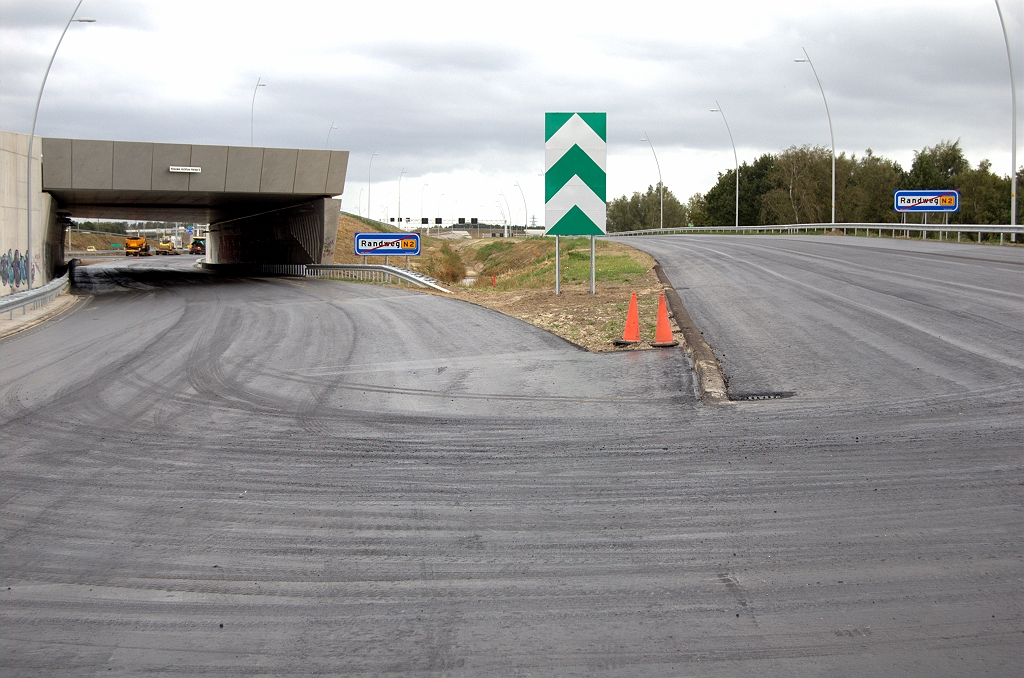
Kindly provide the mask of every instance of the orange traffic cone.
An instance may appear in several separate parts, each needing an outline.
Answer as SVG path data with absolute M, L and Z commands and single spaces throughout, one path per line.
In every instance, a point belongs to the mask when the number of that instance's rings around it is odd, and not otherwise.
M 634 292 L 631 297 L 629 308 L 627 314 L 626 324 L 622 338 L 614 340 L 614 345 L 632 345 L 640 342 L 639 316 L 636 293 Z
M 676 346 L 680 343 L 674 339 L 669 320 L 667 310 L 664 294 L 660 294 L 658 312 L 655 336 L 655 340 L 651 345 L 655 347 L 671 347 Z

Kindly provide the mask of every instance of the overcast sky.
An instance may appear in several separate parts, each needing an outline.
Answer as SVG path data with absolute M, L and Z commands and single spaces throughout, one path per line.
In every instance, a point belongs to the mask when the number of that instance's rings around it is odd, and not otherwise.
M 999 174 L 1010 174 L 1011 103 L 1007 57 L 994 0 L 848 2 L 476 2 L 218 2 L 85 0 L 77 16 L 97 19 L 97 24 L 72 24 L 55 60 L 40 108 L 37 132 L 41 136 L 238 145 L 248 145 L 254 86 L 263 78 L 254 105 L 253 136 L 257 146 L 324 148 L 329 139 L 329 148 L 352 151 L 342 209 L 366 215 L 368 166 L 373 151 L 372 215 L 397 215 L 400 171 L 403 215 L 500 219 L 498 200 L 516 222 L 523 223 L 523 189 L 529 213 L 543 223 L 543 115 L 545 111 L 606 111 L 608 115 L 608 198 L 644 189 L 658 180 L 657 166 L 643 135 L 650 133 L 666 186 L 683 199 L 716 183 L 717 173 L 733 167 L 733 154 L 722 117 L 708 110 L 722 104 L 742 162 L 798 144 L 829 145 L 829 127 L 821 95 L 808 63 L 793 63 L 807 48 L 829 100 L 837 152 L 862 154 L 868 147 L 909 167 L 915 149 L 958 138 L 972 164 L 989 158 Z M 1 0 L 0 13 L 0 128 L 27 133 L 42 74 L 76 0 Z M 1024 7 L 1021 0 L 1002 0 L 1020 93 Z

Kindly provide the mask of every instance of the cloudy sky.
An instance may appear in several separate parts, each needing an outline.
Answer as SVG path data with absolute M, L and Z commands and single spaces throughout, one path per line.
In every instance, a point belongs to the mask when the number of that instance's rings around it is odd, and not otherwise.
M 808 63 L 794 63 L 807 48 L 829 100 L 837 151 L 862 154 L 867 147 L 909 166 L 916 148 L 958 138 L 972 164 L 987 157 L 1000 174 L 1010 174 L 1010 86 L 1005 47 L 994 0 L 811 2 L 469 2 L 222 2 L 85 0 L 77 16 L 97 19 L 95 24 L 72 24 L 53 65 L 40 109 L 37 131 L 40 136 L 248 145 L 251 124 L 255 145 L 314 148 L 329 147 L 352 151 L 342 209 L 366 215 L 371 191 L 373 216 L 397 215 L 400 174 L 403 216 L 502 218 L 497 203 L 519 224 L 527 211 L 543 222 L 543 115 L 545 111 L 607 111 L 609 198 L 645 188 L 659 178 L 651 148 L 640 138 L 651 135 L 666 186 L 682 198 L 707 190 L 734 159 L 722 116 L 711 111 L 717 99 L 728 118 L 741 162 L 794 145 L 829 145 L 829 128 L 820 92 Z M 0 5 L 0 129 L 28 132 L 40 78 L 76 0 L 1 0 Z M 1014 54 L 1018 91 L 1024 86 L 1021 65 L 1024 7 L 1022 0 L 1001 0 Z M 369 159 L 373 152 L 372 187 L 368 192 Z

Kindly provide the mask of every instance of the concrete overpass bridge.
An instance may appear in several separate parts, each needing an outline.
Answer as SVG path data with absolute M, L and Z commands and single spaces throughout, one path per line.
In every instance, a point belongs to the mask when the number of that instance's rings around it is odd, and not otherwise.
M 344 193 L 349 151 L 154 143 L 83 139 L 37 138 L 35 146 L 42 154 L 33 159 L 33 187 L 41 187 L 33 197 L 33 259 L 35 268 L 44 283 L 64 261 L 63 246 L 66 222 L 61 216 L 139 220 L 186 221 L 209 224 L 207 263 L 218 265 L 246 266 L 332 263 L 340 201 L 332 198 Z M 28 242 L 25 232 L 25 173 L 28 135 L 3 132 L 3 169 L 17 181 L 3 181 L 2 251 L 24 249 Z

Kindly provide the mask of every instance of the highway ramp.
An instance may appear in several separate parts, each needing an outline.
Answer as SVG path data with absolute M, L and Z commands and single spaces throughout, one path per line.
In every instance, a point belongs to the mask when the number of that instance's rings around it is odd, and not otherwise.
M 756 239 L 635 241 L 656 254 L 725 363 L 734 388 L 795 391 L 791 398 L 709 407 L 697 402 L 688 363 L 680 350 L 591 355 L 535 328 L 475 306 L 414 292 L 337 281 L 226 278 L 191 270 L 188 256 L 172 262 L 130 261 L 82 269 L 96 294 L 64 316 L 1 341 L 2 549 L 0 553 L 0 665 L 6 673 L 534 675 L 1019 675 L 1022 619 L 1020 375 L 1010 346 L 983 368 L 939 356 L 951 378 L 933 374 L 896 389 L 920 364 L 911 348 L 868 362 L 861 331 L 890 332 L 872 313 L 842 312 L 843 333 L 800 306 L 836 304 L 834 290 L 788 289 L 748 249 Z M 955 279 L 960 300 L 975 286 L 999 291 L 1005 309 L 1019 308 L 1017 284 Z M 828 239 L 808 240 L 809 255 L 832 257 L 833 276 L 855 276 Z M 788 327 L 776 333 L 728 334 L 767 314 Z M 917 290 L 922 305 L 941 309 L 951 301 L 932 284 Z M 962 259 L 935 258 L 929 276 L 952 276 Z M 779 358 L 767 346 L 779 337 L 799 343 Z M 716 248 L 714 266 L 690 242 Z M 948 248 L 956 257 L 997 250 Z M 962 328 L 951 339 L 977 335 Z

